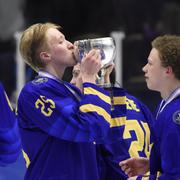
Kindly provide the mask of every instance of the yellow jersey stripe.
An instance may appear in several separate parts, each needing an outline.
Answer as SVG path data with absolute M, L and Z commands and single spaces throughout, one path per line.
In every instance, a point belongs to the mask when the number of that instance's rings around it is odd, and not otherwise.
M 96 95 L 101 99 L 106 102 L 106 103 L 111 104 L 111 102 L 110 97 L 92 88 L 89 87 L 87 88 L 88 87 L 84 88 L 84 94 L 89 94 Z
M 122 126 L 125 125 L 126 117 L 118 117 L 116 118 L 112 118 L 111 120 L 111 124 L 110 122 L 111 126 L 110 127 Z
M 98 106 L 91 104 L 85 104 L 87 105 L 82 105 L 80 108 L 81 111 L 86 113 L 89 112 L 96 112 L 100 115 L 104 117 L 103 118 L 110 124 L 110 128 L 111 127 L 121 126 L 125 124 L 126 117 L 112 118 L 111 117 L 104 109 Z
M 126 96 L 116 96 L 118 97 L 113 97 L 113 104 L 116 105 L 125 105 L 126 103 Z

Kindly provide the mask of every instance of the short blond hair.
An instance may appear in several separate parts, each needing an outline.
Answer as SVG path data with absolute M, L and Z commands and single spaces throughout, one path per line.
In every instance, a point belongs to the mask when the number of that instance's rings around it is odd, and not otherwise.
M 38 71 L 39 69 L 44 67 L 44 63 L 42 61 L 40 57 L 40 52 L 43 50 L 48 50 L 47 40 L 46 37 L 46 33 L 49 28 L 54 28 L 59 30 L 61 28 L 59 25 L 51 23 L 38 23 L 32 25 L 24 31 L 21 37 L 19 46 L 20 52 L 22 56 L 26 63 L 32 67 L 35 71 Z

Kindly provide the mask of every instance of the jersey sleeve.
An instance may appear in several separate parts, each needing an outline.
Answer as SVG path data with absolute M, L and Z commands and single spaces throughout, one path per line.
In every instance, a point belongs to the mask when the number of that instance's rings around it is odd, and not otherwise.
M 19 155 L 21 150 L 21 144 L 18 126 L 17 124 L 17 120 L 9 101 L 9 100 L 6 94 L 2 85 L 0 83 L 0 107 L 1 105 L 0 112 L 0 155 L 0 165 L 2 166 L 15 162 Z
M 123 88 L 113 87 L 109 89 L 106 89 L 110 92 L 111 102 L 111 112 L 110 127 L 107 135 L 105 139 L 104 140 L 103 144 L 110 144 L 114 142 L 116 142 L 122 139 L 124 130 L 124 127 L 126 119 L 127 112 L 126 109 L 126 99 L 125 92 Z M 97 143 L 98 145 L 98 140 Z
M 110 129 L 108 135 L 108 137 L 104 143 L 109 144 L 110 142 L 110 144 L 117 141 L 121 140 L 123 138 L 123 134 L 125 125 L 125 122 L 127 117 L 126 100 L 125 92 L 123 88 L 113 87 L 110 91 L 113 91 L 109 93 L 111 94 L 111 118 Z
M 108 92 L 91 83 L 84 83 L 84 93 L 81 97 L 79 103 L 73 95 L 66 87 L 62 85 L 56 89 L 52 87 L 44 87 L 40 89 L 39 88 L 31 90 L 23 90 L 19 98 L 18 103 L 18 115 L 21 127 L 25 128 L 29 128 L 33 129 L 38 128 L 52 136 L 62 139 L 77 142 L 82 142 L 101 141 L 106 137 L 110 127 L 111 121 L 111 113 L 110 108 L 111 106 L 109 94 Z

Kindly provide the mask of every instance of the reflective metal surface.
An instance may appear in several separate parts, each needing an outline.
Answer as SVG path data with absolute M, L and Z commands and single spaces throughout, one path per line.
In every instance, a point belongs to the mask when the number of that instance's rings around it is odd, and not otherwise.
M 116 52 L 115 51 L 115 44 L 113 38 L 109 37 L 105 37 L 103 38 L 89 39 L 79 40 L 75 41 L 74 44 L 77 48 L 75 54 L 77 58 L 77 61 L 79 61 L 79 63 L 84 56 L 86 54 L 92 49 L 99 49 L 100 51 L 102 63 L 102 68 L 106 67 L 107 66 L 112 63 L 115 57 Z

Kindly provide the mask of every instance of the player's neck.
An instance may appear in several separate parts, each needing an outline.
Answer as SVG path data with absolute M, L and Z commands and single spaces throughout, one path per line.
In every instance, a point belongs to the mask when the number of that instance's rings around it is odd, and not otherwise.
M 64 69 L 61 69 L 61 70 L 55 67 L 55 68 L 51 66 L 48 66 L 42 70 L 54 76 L 59 79 L 62 79 L 62 77 L 64 73 Z
M 164 90 L 162 90 L 161 95 L 161 97 L 165 100 L 169 98 L 173 92 L 180 88 L 180 81 L 177 81 L 177 83 L 173 83 L 168 86 L 169 87 L 164 88 Z

